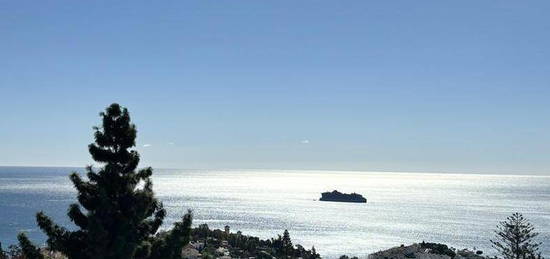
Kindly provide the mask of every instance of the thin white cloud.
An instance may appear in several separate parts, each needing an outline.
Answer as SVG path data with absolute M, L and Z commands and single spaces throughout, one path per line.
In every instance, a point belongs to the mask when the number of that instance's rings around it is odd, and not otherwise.
M 300 143 L 303 144 L 308 144 L 311 142 L 309 140 L 305 139 L 306 140 L 301 140 Z
M 168 142 L 168 145 L 175 145 L 175 143 L 173 142 Z
M 143 147 L 150 147 L 152 145 L 150 144 L 144 144 Z

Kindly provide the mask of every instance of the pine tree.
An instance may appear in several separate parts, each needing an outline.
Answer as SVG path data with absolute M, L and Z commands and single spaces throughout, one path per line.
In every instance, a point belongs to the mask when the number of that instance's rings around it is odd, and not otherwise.
M 72 204 L 68 210 L 68 216 L 78 228 L 72 231 L 57 225 L 41 211 L 37 215 L 38 226 L 47 234 L 47 244 L 49 249 L 60 252 L 72 259 L 109 259 L 132 258 L 148 259 L 161 258 L 181 258 L 181 248 L 189 242 L 190 229 L 192 218 L 190 213 L 183 216 L 182 221 L 177 223 L 170 232 L 157 233 L 166 214 L 161 202 L 154 197 L 151 178 L 152 168 L 136 170 L 140 159 L 138 152 L 134 150 L 137 131 L 129 116 L 128 110 L 116 104 L 112 104 L 101 114 L 103 127 L 94 127 L 95 143 L 89 144 L 89 151 L 95 161 L 103 165 L 97 172 L 91 165 L 87 167 L 87 181 L 82 179 L 78 173 L 71 173 L 70 178 L 78 192 L 78 204 Z M 21 234 L 19 243 L 30 245 L 26 236 Z M 30 259 L 39 258 L 25 252 L 26 257 Z
M 313 246 L 312 245 L 311 252 L 311 258 L 315 259 L 316 258 L 320 258 L 320 256 L 316 251 L 315 247 Z
M 282 250 L 284 255 L 287 256 L 293 256 L 293 252 L 294 250 L 288 230 L 285 229 L 282 239 Z
M 505 220 L 499 223 L 495 232 L 497 241 L 491 240 L 492 245 L 504 259 L 523 259 L 527 258 L 531 259 L 538 258 L 542 258 L 537 248 L 542 244 L 534 241 L 534 238 L 540 234 L 535 232 L 532 224 L 526 219 L 525 219 L 521 213 L 514 213 Z

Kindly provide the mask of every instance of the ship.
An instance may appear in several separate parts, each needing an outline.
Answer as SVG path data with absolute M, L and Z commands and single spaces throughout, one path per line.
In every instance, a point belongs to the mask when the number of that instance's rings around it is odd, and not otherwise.
M 318 200 L 323 201 L 346 202 L 361 203 L 366 203 L 367 199 L 362 196 L 362 195 L 355 193 L 348 194 L 339 192 L 335 190 L 331 192 L 325 192 L 321 194 L 323 196 Z

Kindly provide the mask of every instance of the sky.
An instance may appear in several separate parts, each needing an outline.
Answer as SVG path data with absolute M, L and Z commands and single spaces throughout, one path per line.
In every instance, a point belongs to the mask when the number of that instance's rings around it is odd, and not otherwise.
M 223 169 L 302 169 L 519 174 L 550 174 L 550 1 L 352 1 L 259 1 L 255 0 L 145 1 L 0 1 L 0 165 L 21 166 L 83 166 L 93 163 L 86 146 L 93 141 L 92 127 L 100 124 L 98 113 L 114 101 L 128 108 L 138 129 L 137 149 L 142 157 L 141 165 L 160 168 Z

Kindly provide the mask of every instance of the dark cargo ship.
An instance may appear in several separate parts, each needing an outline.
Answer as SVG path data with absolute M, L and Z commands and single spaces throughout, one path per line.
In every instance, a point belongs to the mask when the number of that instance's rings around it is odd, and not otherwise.
M 318 200 L 323 201 L 346 202 L 362 203 L 366 203 L 367 201 L 368 200 L 361 195 L 356 193 L 347 194 L 345 193 L 341 193 L 335 190 L 331 192 L 326 192 L 322 193 L 322 197 Z

